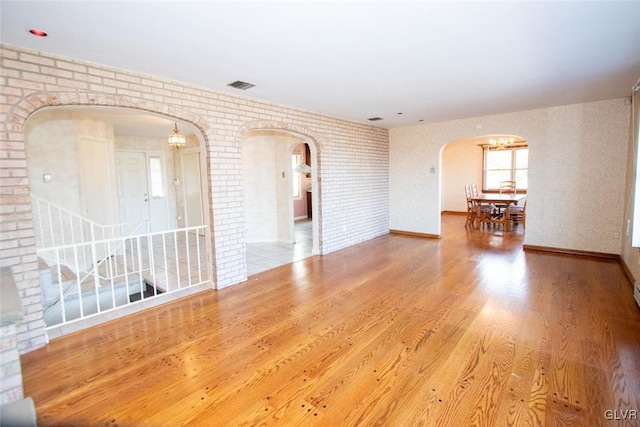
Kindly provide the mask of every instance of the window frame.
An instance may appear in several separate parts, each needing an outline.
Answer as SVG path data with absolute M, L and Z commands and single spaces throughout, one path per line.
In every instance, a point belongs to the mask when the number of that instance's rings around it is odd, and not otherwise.
M 301 164 L 303 160 L 301 152 L 297 151 L 292 151 L 292 195 L 294 200 L 301 200 L 303 195 L 302 190 L 302 173 L 296 172 L 296 168 Z M 296 182 L 297 186 L 298 193 L 295 192 L 296 188 Z
M 157 199 L 164 199 L 167 193 L 164 176 L 164 159 L 161 155 L 151 154 L 148 157 L 148 166 L 149 170 L 147 174 L 148 184 L 148 192 L 150 198 Z
M 493 148 L 488 145 L 483 145 L 483 150 L 482 183 L 482 192 L 487 193 L 497 193 L 501 190 L 498 188 L 487 188 L 487 153 L 495 151 L 511 151 L 511 165 L 509 171 L 509 180 L 516 181 L 516 172 L 526 170 L 528 176 L 528 160 L 526 169 L 516 167 L 516 151 L 524 149 L 529 149 L 528 144 L 514 144 L 513 146 L 501 148 Z M 527 188 L 516 188 L 516 193 L 527 194 Z M 508 169 L 491 169 L 490 171 L 506 170 Z M 528 158 L 528 152 L 526 157 Z

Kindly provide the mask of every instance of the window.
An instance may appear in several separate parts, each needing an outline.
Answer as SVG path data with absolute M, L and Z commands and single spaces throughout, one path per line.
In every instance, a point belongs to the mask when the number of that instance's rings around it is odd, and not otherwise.
M 499 149 L 490 149 L 485 146 L 484 151 L 483 186 L 483 191 L 487 192 L 492 191 L 499 191 L 500 186 L 500 182 L 511 180 L 516 182 L 516 190 L 522 192 L 526 192 L 528 185 L 528 146 Z
M 297 170 L 298 166 L 302 163 L 302 157 L 300 153 L 294 152 L 292 155 L 292 170 L 293 192 L 293 198 L 301 198 L 301 180 L 302 182 L 301 174 Z
M 150 156 L 149 159 L 150 176 L 151 198 L 163 198 L 164 196 L 163 180 L 162 173 L 162 165 L 160 157 L 154 156 Z

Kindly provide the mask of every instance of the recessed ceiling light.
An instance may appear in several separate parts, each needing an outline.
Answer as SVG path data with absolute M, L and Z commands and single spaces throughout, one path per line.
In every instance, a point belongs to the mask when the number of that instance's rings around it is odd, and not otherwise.
M 45 31 L 37 29 L 30 29 L 29 32 L 34 35 L 40 37 L 47 37 L 48 34 Z
M 247 82 L 239 81 L 240 80 L 227 84 L 227 86 L 228 86 L 243 90 L 246 90 L 251 88 L 255 86 L 256 85 Z
M 373 118 L 368 118 L 367 120 L 371 121 L 375 121 L 384 120 L 380 117 L 371 117 Z

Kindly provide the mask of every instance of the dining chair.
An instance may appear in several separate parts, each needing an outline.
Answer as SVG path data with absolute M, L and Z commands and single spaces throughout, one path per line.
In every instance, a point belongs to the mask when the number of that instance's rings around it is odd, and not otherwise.
M 515 194 L 516 192 L 516 185 L 515 181 L 510 180 L 500 181 L 499 193 L 502 194 Z M 499 216 L 505 215 L 503 211 L 504 207 L 498 206 L 496 214 Z
M 465 193 L 467 201 L 467 216 L 465 224 L 465 227 L 469 227 L 475 228 L 476 221 L 479 221 L 484 224 L 485 223 L 491 222 L 493 211 L 493 205 L 482 205 L 472 200 L 473 197 L 477 196 L 477 187 L 474 183 L 473 185 L 465 185 Z M 475 188 L 475 196 L 474 193 L 474 186 Z
M 501 181 L 499 190 L 500 194 L 515 194 L 516 192 L 516 181 L 507 180 L 505 181 Z
M 527 201 L 525 197 L 521 206 L 520 204 L 514 205 L 510 205 L 509 212 L 511 221 L 513 225 L 517 225 L 518 223 L 522 223 L 524 230 L 526 227 L 526 207 Z
M 465 192 L 467 204 L 467 215 L 465 225 L 465 227 L 472 226 L 474 222 L 474 204 L 471 199 L 473 195 L 471 185 L 465 185 Z

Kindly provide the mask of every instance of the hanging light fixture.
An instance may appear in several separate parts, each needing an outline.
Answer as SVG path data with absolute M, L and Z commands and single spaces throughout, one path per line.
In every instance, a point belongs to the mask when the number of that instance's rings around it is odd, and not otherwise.
M 178 149 L 183 148 L 186 144 L 186 137 L 180 133 L 177 127 L 177 122 L 175 122 L 175 127 L 172 134 L 168 136 L 168 144 L 172 147 Z
M 515 142 L 514 138 L 499 138 L 498 140 L 492 139 L 489 140 L 490 148 L 493 149 L 503 149 L 506 147 L 511 146 Z
M 295 168 L 295 172 L 301 174 L 306 174 L 308 177 L 312 170 L 310 166 L 304 163 L 301 163 Z

